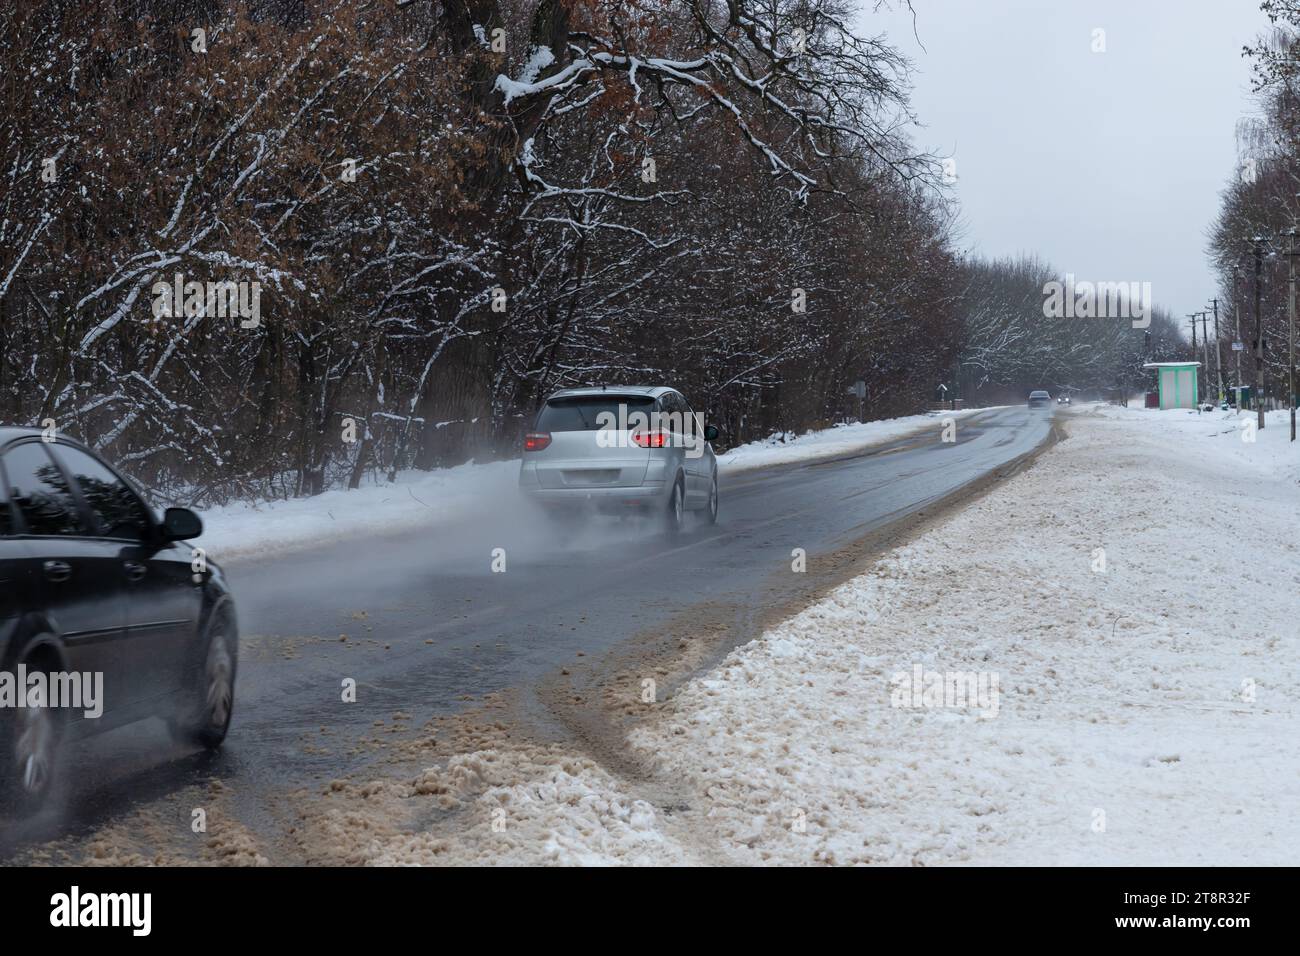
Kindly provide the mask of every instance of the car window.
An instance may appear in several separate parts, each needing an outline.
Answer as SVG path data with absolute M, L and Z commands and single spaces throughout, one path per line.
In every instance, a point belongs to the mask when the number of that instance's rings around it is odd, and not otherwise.
M 4 479 L 3 467 L 0 465 L 0 537 L 8 536 L 14 534 L 14 523 L 7 490 L 7 483 Z
M 149 536 L 150 524 L 146 506 L 125 482 L 94 457 L 74 447 L 59 445 L 54 447 L 54 452 L 74 478 L 85 502 L 97 521 L 99 534 L 105 537 L 142 540 Z
M 666 393 L 659 397 L 659 410 L 664 417 L 659 421 L 659 427 L 668 430 L 680 430 L 681 412 L 681 407 L 673 393 Z
M 633 412 L 640 412 L 648 416 L 654 405 L 654 400 L 645 396 L 594 395 L 571 398 L 559 398 L 550 400 L 538 416 L 536 430 L 546 432 L 583 431 L 598 431 L 603 421 L 626 422 Z M 601 418 L 602 413 L 612 415 L 614 419 Z M 619 405 L 624 406 L 621 417 Z
M 664 411 L 676 416 L 670 420 L 673 429 L 685 434 L 692 434 L 696 425 L 692 418 L 692 411 L 689 405 L 681 395 L 676 393 L 666 393 L 662 399 Z
M 42 442 L 27 442 L 11 448 L 4 456 L 4 467 L 10 495 L 22 516 L 28 533 L 35 535 L 84 535 L 88 530 L 62 472 L 48 454 Z

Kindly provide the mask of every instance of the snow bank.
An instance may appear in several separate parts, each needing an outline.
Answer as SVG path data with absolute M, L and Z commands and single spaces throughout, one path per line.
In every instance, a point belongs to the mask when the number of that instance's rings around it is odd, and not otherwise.
M 1161 410 L 1101 405 L 1088 406 L 1089 413 L 1117 421 L 1147 424 L 1162 431 L 1209 442 L 1203 448 L 1189 449 L 1195 453 L 1204 451 L 1247 468 L 1258 470 L 1274 478 L 1300 480 L 1300 442 L 1290 443 L 1289 412 L 1282 410 L 1266 412 L 1265 430 L 1257 430 L 1257 412 L 1216 411 L 1199 413 L 1194 410 L 1180 409 Z
M 359 785 L 335 780 L 322 796 L 321 805 L 303 816 L 299 834 L 310 862 L 331 865 L 645 865 L 672 865 L 690 860 L 684 845 L 663 835 L 654 808 L 646 801 L 628 796 L 620 783 L 593 760 L 554 747 L 513 744 L 502 738 L 486 747 L 450 757 L 443 765 L 427 769 L 413 779 L 372 781 Z
M 414 791 L 444 795 L 443 807 L 461 808 L 480 825 L 469 827 L 463 838 L 438 844 L 437 863 L 456 865 L 507 863 L 511 865 L 670 865 L 682 861 L 681 847 L 669 844 L 656 826 L 655 809 L 644 801 L 628 797 L 613 778 L 590 759 L 575 757 L 549 747 L 505 751 L 487 750 L 451 758 L 445 768 L 427 770 L 414 784 Z M 367 862 L 373 865 L 416 865 L 430 862 L 428 836 L 417 832 L 386 841 Z
M 939 864 L 1294 864 L 1300 856 L 1300 759 L 1291 743 L 1300 731 L 1300 670 L 1295 623 L 1300 570 L 1294 465 L 1300 453 L 1263 438 L 1251 445 L 1206 420 L 1102 407 L 1072 419 L 1069 438 L 1029 470 L 777 629 L 732 654 L 716 672 L 684 688 L 659 721 L 633 734 L 633 745 L 660 758 L 660 773 L 692 779 L 718 842 L 736 862 Z M 895 706 L 898 675 L 910 676 L 918 664 L 925 672 L 997 675 L 1000 699 L 995 717 L 975 707 Z
M 468 465 L 430 472 L 410 471 L 400 473 L 395 482 L 368 483 L 355 490 L 333 490 L 313 497 L 259 502 L 239 502 L 201 512 L 205 533 L 195 542 L 217 561 L 264 556 L 366 535 L 383 535 L 462 518 L 491 507 L 504 496 L 516 494 L 518 460 Z

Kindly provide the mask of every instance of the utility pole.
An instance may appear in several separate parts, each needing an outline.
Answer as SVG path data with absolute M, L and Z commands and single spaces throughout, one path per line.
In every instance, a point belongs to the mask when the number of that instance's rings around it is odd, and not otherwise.
M 1295 258 L 1296 254 L 1295 243 L 1297 232 L 1294 225 L 1288 232 L 1288 280 L 1287 291 L 1289 346 L 1288 379 L 1288 391 L 1287 400 L 1290 416 L 1290 441 L 1294 442 L 1296 438 L 1295 377 Z
M 1218 401 L 1222 402 L 1225 397 L 1224 379 L 1223 375 L 1218 307 L 1217 297 L 1212 300 L 1212 306 L 1214 318 L 1216 347 L 1216 369 L 1218 385 Z
M 1262 431 L 1265 427 L 1265 411 L 1263 401 L 1265 379 L 1264 356 L 1264 345 L 1261 320 L 1262 264 L 1264 239 L 1258 236 L 1254 241 L 1255 284 L 1254 295 L 1255 322 L 1254 337 L 1254 348 L 1256 364 L 1256 382 L 1257 428 Z
M 1204 390 L 1208 399 L 1209 386 L 1208 335 L 1208 310 L 1200 313 L 1202 320 L 1202 345 L 1204 360 L 1203 365 L 1207 380 L 1205 389 Z
M 1191 353 L 1191 358 L 1192 362 L 1196 362 L 1197 341 L 1197 320 L 1203 313 L 1193 313 L 1187 315 L 1190 321 L 1192 334 Z M 1195 400 L 1198 410 L 1201 404 L 1201 377 L 1198 373 L 1196 376 L 1197 386 L 1197 392 Z
M 1232 306 L 1236 327 L 1234 343 L 1242 343 L 1240 298 L 1238 292 L 1241 270 L 1239 265 L 1233 265 L 1233 299 Z M 1241 365 L 1241 350 L 1234 347 L 1235 369 L 1236 376 L 1235 383 L 1237 389 L 1238 407 L 1240 396 L 1240 388 L 1243 384 Z

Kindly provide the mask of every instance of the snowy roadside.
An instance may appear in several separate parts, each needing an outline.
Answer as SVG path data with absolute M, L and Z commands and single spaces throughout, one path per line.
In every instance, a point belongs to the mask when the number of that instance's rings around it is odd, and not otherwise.
M 481 464 L 473 463 L 431 472 L 405 471 L 393 482 L 368 483 L 355 490 L 333 490 L 314 497 L 285 500 L 236 503 L 203 511 L 204 534 L 198 542 L 214 560 L 224 561 L 261 557 L 361 536 L 376 536 L 447 523 L 498 507 L 515 496 L 519 462 L 515 459 Z M 799 435 L 785 434 L 743 445 L 719 456 L 719 469 L 725 474 L 751 469 L 853 453 L 930 427 L 940 414 L 936 413 L 841 426 Z M 942 413 L 959 419 L 980 410 Z
M 1296 507 L 1299 452 L 1287 444 L 1283 415 L 1252 443 L 1243 441 L 1234 421 L 1218 416 L 1097 407 L 1075 410 L 1067 439 L 1017 476 L 764 636 L 734 651 L 714 671 L 685 685 L 631 734 L 628 745 L 655 766 L 654 783 L 624 781 L 584 756 L 498 744 L 450 759 L 413 782 L 372 791 L 387 802 L 326 812 L 352 863 L 604 863 L 1065 864 L 1296 864 L 1300 851 L 1300 659 L 1297 635 L 1300 523 Z M 978 692 L 965 702 L 932 696 L 932 675 L 971 674 Z M 428 800 L 458 812 L 451 833 L 391 821 L 428 821 Z M 675 792 L 671 811 L 655 797 L 667 786 Z

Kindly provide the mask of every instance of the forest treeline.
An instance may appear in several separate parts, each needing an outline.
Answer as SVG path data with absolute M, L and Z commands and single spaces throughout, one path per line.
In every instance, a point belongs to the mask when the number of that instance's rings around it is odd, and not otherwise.
M 1044 318 L 1043 288 L 1053 271 L 1037 261 L 987 262 L 964 257 L 942 163 L 909 143 L 908 64 L 871 26 L 871 11 L 846 0 L 210 0 L 0 1 L 0 421 L 56 426 L 106 451 L 154 491 L 204 504 L 240 496 L 308 494 L 394 472 L 512 454 L 540 401 L 555 387 L 595 383 L 668 383 L 681 388 L 721 431 L 726 444 L 834 422 L 857 409 L 849 388 L 863 380 L 870 419 L 914 412 L 934 402 L 943 383 L 975 398 L 984 390 L 1140 388 L 1142 359 L 1177 348 L 1172 323 L 1157 313 L 1147 335 L 1121 320 Z

